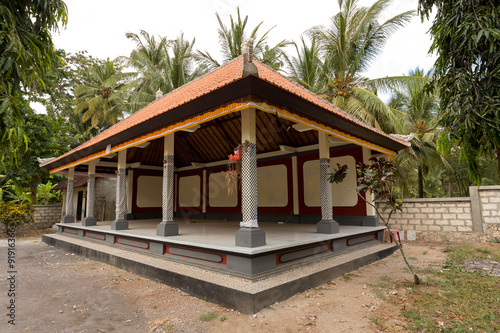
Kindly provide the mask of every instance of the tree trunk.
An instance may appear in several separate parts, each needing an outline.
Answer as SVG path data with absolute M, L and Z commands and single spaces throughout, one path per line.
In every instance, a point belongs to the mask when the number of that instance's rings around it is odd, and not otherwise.
M 418 196 L 419 198 L 423 198 L 424 197 L 423 182 L 423 172 L 422 167 L 419 166 L 418 169 Z
M 36 204 L 37 190 L 37 184 L 31 185 L 30 184 L 31 200 L 31 204 L 34 205 Z
M 498 168 L 498 172 L 500 178 L 500 147 L 497 147 L 496 152 L 497 160 Z

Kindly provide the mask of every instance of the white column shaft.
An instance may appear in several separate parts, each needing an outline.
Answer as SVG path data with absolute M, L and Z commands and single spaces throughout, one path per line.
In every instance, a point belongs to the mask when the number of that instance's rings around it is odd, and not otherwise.
M 252 108 L 241 111 L 242 133 L 242 168 L 241 172 L 242 192 L 242 222 L 245 223 L 252 220 L 258 220 L 257 205 L 257 165 L 256 142 L 256 114 L 255 109 Z
M 87 202 L 86 213 L 85 217 L 94 217 L 94 213 L 95 191 L 95 168 L 96 162 L 92 160 L 89 164 L 88 171 L 88 175 L 87 196 Z
M 118 170 L 117 177 L 116 200 L 116 220 L 125 220 L 127 208 L 126 205 L 126 159 L 127 149 L 118 152 Z
M 162 222 L 169 222 L 173 221 L 174 191 L 174 134 L 171 134 L 164 137 L 164 150 L 163 173 L 162 203 Z
M 320 168 L 320 196 L 322 219 L 328 221 L 333 219 L 332 208 L 332 195 L 331 184 L 328 180 L 328 176 L 330 172 L 330 154 L 328 136 L 327 134 L 318 131 L 319 146 Z
M 66 215 L 73 215 L 73 200 L 74 180 L 74 168 L 70 168 L 69 167 L 68 172 L 67 190 L 66 193 L 67 197 L 66 198 Z

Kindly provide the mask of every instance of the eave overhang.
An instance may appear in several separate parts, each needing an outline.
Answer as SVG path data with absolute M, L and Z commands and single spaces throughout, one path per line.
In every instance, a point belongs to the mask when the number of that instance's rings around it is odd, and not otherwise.
M 147 119 L 136 125 L 121 131 L 92 145 L 79 149 L 79 147 L 60 157 L 43 165 L 52 172 L 57 172 L 126 148 L 135 146 L 142 143 L 177 131 L 186 127 L 205 122 L 199 116 L 214 110 L 212 118 L 217 116 L 217 110 L 224 106 L 232 106 L 223 108 L 228 112 L 238 112 L 243 106 L 256 108 L 266 112 L 275 112 L 281 116 L 287 115 L 296 116 L 293 120 L 340 138 L 346 135 L 353 142 L 388 155 L 394 155 L 400 150 L 409 146 L 409 143 L 391 137 L 384 133 L 372 128 L 350 116 L 346 117 L 345 113 L 340 115 L 281 88 L 256 76 L 247 76 L 211 92 L 170 110 L 166 110 L 155 117 Z M 149 137 L 147 133 L 157 133 Z M 179 123 L 179 127 L 171 126 Z

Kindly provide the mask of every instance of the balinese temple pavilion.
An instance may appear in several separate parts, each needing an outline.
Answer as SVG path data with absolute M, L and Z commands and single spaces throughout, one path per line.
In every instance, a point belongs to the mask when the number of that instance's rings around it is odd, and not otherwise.
M 252 279 L 353 250 L 382 242 L 382 231 L 373 209 L 354 192 L 357 182 L 355 168 L 356 162 L 366 162 L 373 156 L 394 156 L 409 143 L 382 132 L 349 115 L 313 93 L 253 58 L 251 52 L 245 51 L 244 55 L 165 95 L 76 148 L 42 165 L 53 173 L 66 173 L 68 177 L 64 217 L 58 225 L 58 235 L 70 243 L 72 239 L 138 252 Z M 95 174 L 108 173 L 116 177 L 116 218 L 112 221 L 98 221 L 95 215 Z M 85 216 L 80 222 L 75 220 L 72 196 L 75 173 L 88 175 Z M 348 165 L 350 171 L 342 184 L 330 184 L 328 175 L 337 164 Z

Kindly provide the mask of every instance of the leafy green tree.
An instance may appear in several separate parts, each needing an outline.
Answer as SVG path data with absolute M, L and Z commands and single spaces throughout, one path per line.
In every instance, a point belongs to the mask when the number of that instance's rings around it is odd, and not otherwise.
M 470 174 L 476 184 L 481 184 L 482 179 L 479 168 L 479 160 L 482 153 L 492 156 L 496 153 L 499 175 L 500 173 L 500 5 L 497 1 L 485 0 L 455 1 L 433 0 L 419 0 L 419 11 L 422 19 L 427 18 L 435 8 L 436 14 L 430 30 L 433 40 L 430 52 L 436 52 L 438 56 L 435 66 L 436 78 L 433 83 L 439 90 L 441 101 L 440 110 L 441 122 L 447 129 L 451 137 L 457 140 L 460 148 L 460 156 L 467 166 Z
M 229 27 L 224 24 L 218 13 L 216 15 L 219 25 L 218 31 L 222 57 L 223 59 L 222 63 L 226 63 L 242 54 L 242 46 L 244 42 L 250 39 L 254 40 L 254 56 L 262 62 L 276 70 L 280 70 L 284 64 L 283 59 L 283 47 L 292 43 L 284 40 L 271 47 L 267 44 L 268 34 L 274 27 L 268 30 L 258 39 L 258 33 L 263 21 L 261 22 L 248 34 L 247 26 L 248 16 L 242 19 L 238 6 L 235 19 L 231 14 Z M 198 61 L 211 69 L 219 67 L 222 64 L 206 51 L 198 51 L 197 56 Z
M 62 145 L 60 140 L 64 140 L 63 134 L 58 129 L 58 124 L 49 116 L 41 114 L 36 114 L 25 111 L 26 115 L 22 125 L 29 140 L 29 144 L 23 154 L 18 154 L 17 160 L 6 158 L 3 164 L 0 165 L 0 174 L 4 175 L 0 179 L 0 185 L 7 183 L 11 184 L 10 192 L 20 198 L 24 197 L 22 194 L 27 188 L 30 195 L 30 202 L 34 204 L 37 202 L 37 191 L 39 183 L 48 181 L 50 179 L 47 169 L 39 167 L 38 157 L 43 158 L 58 156 L 66 152 L 70 148 Z M 11 154 L 7 150 L 6 155 Z
M 330 27 L 314 27 L 308 31 L 309 36 L 319 43 L 321 51 L 322 67 L 322 73 L 325 81 L 324 90 L 320 92 L 335 105 L 358 118 L 384 131 L 393 133 L 402 131 L 401 119 L 405 116 L 401 112 L 386 105 L 377 95 L 377 90 L 388 90 L 399 86 L 405 81 L 418 81 L 418 78 L 404 76 L 369 79 L 363 76 L 363 72 L 367 71 L 381 52 L 391 34 L 405 25 L 412 17 L 413 11 L 404 12 L 388 19 L 384 22 L 379 22 L 392 0 L 378 0 L 370 7 L 358 7 L 358 0 L 338 0 L 340 11 L 332 17 Z
M 92 126 L 90 120 L 82 123 L 81 115 L 74 112 L 75 106 L 74 102 L 76 97 L 74 92 L 75 88 L 89 82 L 90 68 L 95 65 L 103 65 L 103 61 L 88 55 L 86 51 L 79 51 L 74 54 L 68 53 L 59 48 L 56 52 L 60 59 L 53 64 L 53 69 L 51 73 L 47 74 L 44 78 L 45 85 L 37 88 L 37 94 L 30 95 L 30 101 L 34 101 L 42 104 L 46 109 L 47 114 L 58 126 L 59 133 L 66 133 L 70 135 L 61 134 L 61 139 L 67 139 L 70 141 L 63 141 L 61 144 L 72 148 L 84 142 L 88 139 Z
M 33 92 L 34 87 L 44 85 L 43 77 L 52 70 L 52 65 L 58 58 L 53 46 L 51 31 L 58 31 L 60 24 L 67 25 L 67 8 L 63 1 L 59 0 L 3 0 L 0 6 L 0 56 L 0 144 L 3 150 L 11 151 L 9 155 L 15 157 L 17 151 L 26 146 L 28 140 L 23 130 L 22 121 L 27 104 L 26 95 Z
M 130 66 L 137 70 L 134 74 L 136 78 L 131 84 L 132 88 L 130 94 L 129 103 L 132 111 L 138 110 L 156 99 L 156 93 L 165 94 L 200 76 L 206 72 L 204 66 L 195 64 L 194 49 L 195 38 L 191 41 L 185 40 L 183 34 L 174 40 L 169 40 L 165 37 L 161 37 L 157 40 L 154 36 L 149 35 L 146 31 L 141 30 L 140 35 L 133 33 L 127 33 L 126 37 L 136 42 L 136 47 L 131 53 L 129 57 L 122 58 Z

